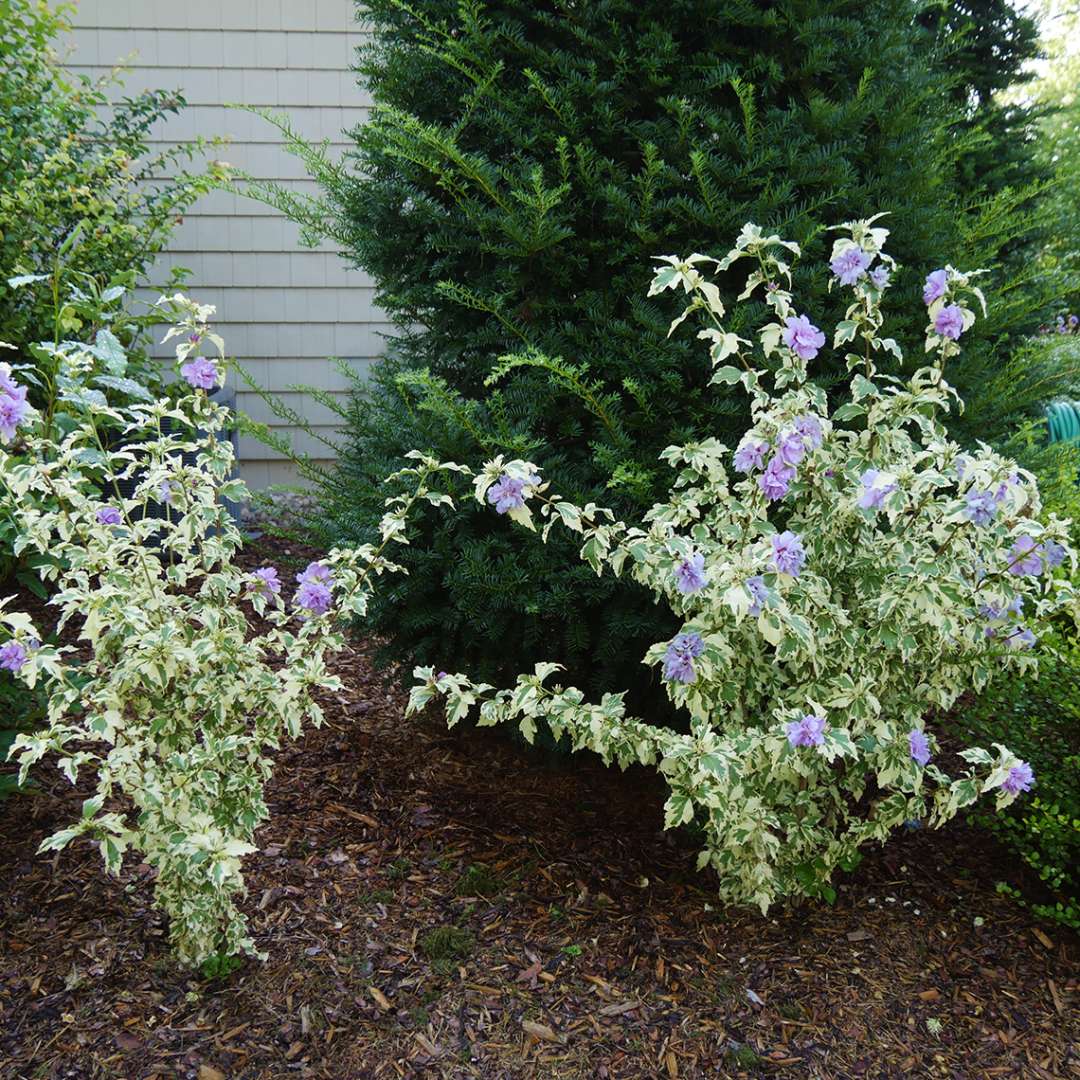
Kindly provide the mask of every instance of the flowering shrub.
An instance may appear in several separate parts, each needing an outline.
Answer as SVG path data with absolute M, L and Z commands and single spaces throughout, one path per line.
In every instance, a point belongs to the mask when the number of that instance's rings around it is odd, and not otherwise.
M 643 662 L 659 666 L 670 698 L 690 714 L 689 735 L 628 718 L 617 692 L 589 704 L 579 690 L 548 685 L 560 665 L 544 662 L 506 691 L 419 667 L 409 709 L 444 698 L 450 725 L 477 709 L 479 725 L 515 720 L 531 742 L 539 723 L 609 762 L 657 764 L 669 787 L 665 827 L 698 821 L 706 838 L 697 865 L 716 870 L 724 899 L 767 907 L 780 896 L 832 896 L 831 873 L 855 860 L 859 847 L 916 818 L 937 827 L 987 792 L 1003 808 L 1036 782 L 1030 767 L 1003 745 L 963 750 L 960 774 L 947 774 L 924 718 L 1006 669 L 1025 670 L 1035 664 L 1036 632 L 1053 612 L 1077 608 L 1072 585 L 1058 568 L 1073 561 L 1063 521 L 1043 520 L 1034 478 L 985 446 L 968 453 L 947 439 L 940 418 L 957 397 L 942 374 L 984 302 L 973 275 L 942 267 L 925 279 L 927 364 L 904 381 L 878 369 L 883 355 L 902 359 L 898 343 L 883 335 L 882 303 L 896 265 L 882 249 L 888 233 L 872 220 L 844 225 L 832 251 L 830 287 L 850 290 L 851 301 L 831 340 L 850 370 L 850 396 L 835 409 L 808 377 L 808 366 L 826 346 L 826 336 L 794 302 L 787 263 L 800 249 L 749 224 L 724 259 L 663 257 L 649 294 L 680 290 L 690 301 L 671 329 L 690 316 L 702 316 L 716 384 L 743 386 L 749 398 L 752 427 L 733 452 L 713 438 L 667 449 L 661 457 L 677 470 L 669 500 L 651 508 L 641 525 L 627 525 L 592 503 L 581 508 L 551 492 L 533 463 L 495 458 L 476 478 L 476 495 L 531 529 L 539 513 L 544 540 L 556 525 L 583 535 L 582 557 L 598 572 L 628 573 L 666 601 L 684 622 L 676 637 L 652 645 Z M 726 271 L 745 259 L 751 266 L 740 300 L 762 295 L 772 317 L 751 342 L 727 327 L 719 289 L 703 271 Z
M 53 752 L 72 783 L 86 769 L 96 774 L 96 793 L 84 802 L 81 819 L 44 841 L 42 850 L 60 849 L 79 836 L 97 839 L 108 870 L 118 872 L 126 850 L 135 849 L 156 869 L 156 899 L 170 917 L 171 939 L 181 961 L 197 965 L 212 955 L 255 951 L 233 897 L 242 891 L 241 858 L 253 850 L 254 831 L 267 816 L 262 787 L 271 773 L 270 751 L 322 715 L 313 694 L 340 686 L 327 669 L 327 655 L 341 646 L 336 617 L 363 615 L 376 576 L 397 569 L 383 554 L 390 542 L 404 543 L 405 518 L 414 500 L 447 501 L 427 485 L 444 466 L 420 456 L 397 476 L 413 485 L 412 494 L 390 498 L 379 545 L 333 552 L 300 575 L 294 595 L 287 598 L 275 567 L 245 573 L 234 561 L 242 541 L 221 500 L 244 500 L 244 485 L 230 477 L 234 458 L 230 442 L 217 437 L 229 415 L 206 395 L 225 378 L 222 343 L 206 324 L 212 310 L 175 296 L 166 303 L 181 321 L 173 330 L 181 374 L 192 390 L 173 404 L 162 399 L 121 409 L 88 395 L 81 420 L 63 438 L 52 440 L 5 367 L 0 378 L 21 443 L 19 457 L 0 449 L 0 475 L 20 528 L 15 547 L 51 556 L 42 573 L 54 583 L 60 623 L 78 626 L 80 649 L 47 645 L 29 617 L 0 602 L 0 665 L 32 686 L 44 681 L 49 699 L 46 729 L 17 737 L 13 749 L 24 779 L 32 763 Z M 125 430 L 124 448 L 111 450 L 100 436 L 103 421 Z M 146 514 L 154 501 L 171 505 L 170 522 Z M 120 497 L 118 481 L 135 480 L 133 496 Z M 110 800 L 125 795 L 137 813 Z M 216 348 L 216 357 L 201 355 L 205 344 Z

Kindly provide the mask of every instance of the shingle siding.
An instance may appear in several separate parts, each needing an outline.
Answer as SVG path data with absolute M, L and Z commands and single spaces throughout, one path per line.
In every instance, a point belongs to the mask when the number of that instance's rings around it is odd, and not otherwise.
M 96 76 L 127 60 L 124 94 L 159 88 L 181 90 L 190 106 L 152 132 L 153 142 L 165 145 L 198 137 L 226 136 L 231 142 L 214 154 L 255 177 L 314 194 L 317 190 L 298 160 L 285 152 L 275 129 L 258 116 L 226 107 L 238 103 L 285 112 L 299 132 L 340 152 L 350 145 L 345 132 L 365 122 L 371 105 L 348 68 L 364 33 L 351 0 L 185 0 L 80 0 L 67 64 L 73 71 Z M 314 250 L 301 247 L 297 228 L 271 208 L 225 191 L 214 191 L 189 211 L 155 270 L 155 280 L 164 280 L 173 265 L 192 270 L 186 288 L 194 297 L 218 307 L 218 325 L 229 350 L 261 385 L 284 396 L 324 437 L 333 438 L 336 418 L 331 411 L 287 389 L 295 384 L 311 384 L 334 394 L 344 393 L 348 382 L 327 358 L 339 356 L 362 373 L 381 352 L 388 323 L 374 304 L 372 282 L 325 245 Z M 253 439 L 240 440 L 241 473 L 254 488 L 291 480 L 289 464 Z M 296 448 L 324 462 L 333 453 L 308 435 L 280 425 L 256 394 L 237 386 L 239 406 L 291 437 Z

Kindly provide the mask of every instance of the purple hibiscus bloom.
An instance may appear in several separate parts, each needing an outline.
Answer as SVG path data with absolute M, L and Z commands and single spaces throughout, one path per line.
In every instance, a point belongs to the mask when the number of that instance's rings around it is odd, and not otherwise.
M 802 435 L 796 430 L 791 430 L 780 434 L 777 445 L 777 455 L 786 464 L 792 466 L 798 465 L 805 458 L 806 448 Z
M 325 614 L 331 606 L 331 591 L 328 585 L 318 580 L 311 579 L 302 581 L 295 595 L 295 602 L 299 607 L 317 615 Z
M 296 579 L 298 583 L 302 584 L 308 581 L 315 581 L 329 586 L 333 580 L 333 574 L 329 567 L 320 561 L 313 561 L 306 567 L 304 571 L 297 575 Z
M 969 491 L 965 497 L 966 501 L 965 514 L 969 521 L 980 527 L 985 527 L 991 524 L 997 514 L 998 502 L 993 493 L 987 490 L 980 491 Z
M 787 316 L 781 335 L 784 344 L 805 361 L 813 360 L 827 340 L 823 332 L 811 323 L 807 315 Z
M 792 721 L 786 725 L 786 732 L 789 743 L 793 748 L 822 745 L 824 741 L 824 734 L 826 723 L 825 718 L 811 714 L 804 714 L 801 719 Z
M 700 553 L 694 553 L 688 558 L 681 561 L 675 570 L 676 586 L 678 591 L 684 594 L 691 594 L 700 590 L 707 584 L 707 577 L 704 571 L 704 556 Z
M 800 537 L 791 531 L 786 531 L 782 533 L 773 535 L 771 539 L 772 553 L 772 565 L 777 572 L 797 578 L 805 562 L 806 554 Z
M 795 431 L 800 435 L 808 449 L 815 450 L 821 446 L 823 441 L 823 431 L 821 423 L 815 415 L 809 413 L 796 418 L 793 424 Z
M 669 680 L 687 684 L 695 681 L 696 673 L 693 662 L 704 650 L 704 643 L 698 633 L 678 634 L 669 644 L 664 657 L 664 677 Z
M 28 416 L 31 408 L 27 400 L 27 391 L 25 387 L 13 384 L 8 377 L 7 382 L 12 388 L 5 385 L 0 395 L 0 442 L 5 444 L 10 442 L 15 436 L 17 429 L 24 423 Z
M 964 331 L 962 310 L 956 305 L 947 305 L 940 310 L 935 318 L 934 329 L 942 337 L 956 341 Z
M 180 373 L 193 389 L 212 390 L 218 385 L 219 377 L 218 369 L 214 362 L 204 357 L 198 357 L 181 366 Z
M 264 567 L 254 571 L 247 584 L 248 590 L 252 593 L 268 599 L 272 599 L 278 596 L 281 590 L 281 584 L 276 567 Z
M 898 489 L 898 483 L 892 475 L 873 469 L 865 470 L 860 478 L 863 490 L 858 500 L 859 507 L 865 509 L 880 509 L 886 497 Z
M 26 648 L 12 639 L 0 647 L 0 668 L 14 673 L 20 670 L 26 662 L 28 655 Z
M 890 277 L 890 273 L 888 267 L 882 265 L 870 272 L 869 277 L 874 287 L 880 290 L 884 290 L 889 283 Z
M 1049 540 L 1040 545 L 1039 551 L 1045 562 L 1046 567 L 1051 570 L 1060 567 L 1065 561 L 1067 557 L 1067 552 L 1065 547 L 1056 541 Z
M 1018 576 L 1037 576 L 1042 572 L 1043 566 L 1042 558 L 1035 542 L 1029 535 L 1024 534 L 1017 539 L 1010 552 L 1010 563 L 1008 569 L 1009 573 Z
M 98 524 L 112 526 L 116 526 L 122 524 L 122 516 L 120 512 L 117 508 L 110 506 L 105 506 L 100 508 L 96 511 L 95 518 Z
M 504 514 L 511 510 L 523 508 L 525 502 L 524 489 L 530 481 L 523 479 L 513 478 L 504 473 L 488 490 L 487 495 L 488 502 L 495 507 L 497 513 Z
M 746 580 L 744 584 L 751 598 L 752 603 L 748 613 L 754 616 L 760 615 L 769 594 L 762 575 L 756 575 Z
M 1011 767 L 1008 774 L 1002 782 L 1001 787 L 1009 793 L 1014 795 L 1029 791 L 1035 782 L 1032 768 L 1027 762 L 1021 761 L 1016 765 Z
M 1017 627 L 1006 639 L 1006 645 L 1011 648 L 1016 649 L 1028 649 L 1033 648 L 1037 643 L 1037 639 L 1035 635 L 1029 628 L 1023 627 Z
M 783 498 L 788 492 L 790 484 L 795 480 L 796 470 L 786 464 L 779 455 L 775 455 L 770 461 L 768 466 L 758 479 L 759 486 L 769 501 L 776 501 Z
M 10 365 L 4 362 L 0 362 L 0 393 L 4 393 L 15 396 L 20 388 L 19 384 L 14 381 L 11 376 L 11 369 Z
M 947 270 L 939 269 L 930 273 L 925 280 L 923 295 L 924 303 L 928 306 L 944 295 L 947 289 L 948 281 Z
M 765 456 L 769 450 L 769 443 L 759 441 L 750 436 L 745 436 L 740 443 L 734 454 L 733 463 L 736 470 L 746 474 L 763 467 Z
M 918 729 L 912 729 L 908 736 L 909 752 L 912 759 L 919 765 L 925 767 L 929 762 L 931 755 L 929 744 L 924 732 Z
M 830 268 L 843 285 L 853 285 L 864 276 L 872 261 L 872 256 L 865 252 L 861 248 L 852 245 L 847 247 L 836 255 L 830 262 Z

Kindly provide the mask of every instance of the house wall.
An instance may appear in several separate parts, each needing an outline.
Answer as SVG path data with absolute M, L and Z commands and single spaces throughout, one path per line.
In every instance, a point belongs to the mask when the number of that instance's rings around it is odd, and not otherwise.
M 364 121 L 370 104 L 349 68 L 364 33 L 356 21 L 354 0 L 79 0 L 67 62 L 71 70 L 96 77 L 123 61 L 128 65 L 124 93 L 154 88 L 180 89 L 190 106 L 177 117 L 166 120 L 152 134 L 155 143 L 168 144 L 198 136 L 228 136 L 231 143 L 212 154 L 260 178 L 308 192 L 317 190 L 298 160 L 284 151 L 278 131 L 260 117 L 225 107 L 231 102 L 287 112 L 294 127 L 313 140 L 329 139 L 331 152 L 338 155 L 351 144 L 343 132 Z M 373 301 L 372 283 L 364 273 L 348 268 L 332 247 L 302 248 L 297 228 L 271 208 L 231 192 L 215 191 L 198 202 L 175 232 L 169 251 L 159 261 L 160 280 L 173 264 L 190 268 L 187 291 L 198 300 L 218 306 L 218 326 L 229 350 L 262 386 L 281 394 L 324 435 L 333 435 L 333 414 L 287 388 L 296 384 L 309 384 L 340 395 L 347 382 L 327 359 L 336 355 L 363 371 L 382 350 L 380 334 L 390 328 Z M 240 441 L 241 473 L 251 486 L 258 488 L 292 479 L 291 466 L 256 440 Z M 239 407 L 289 434 L 297 448 L 325 461 L 333 452 L 273 417 L 258 396 L 237 386 Z

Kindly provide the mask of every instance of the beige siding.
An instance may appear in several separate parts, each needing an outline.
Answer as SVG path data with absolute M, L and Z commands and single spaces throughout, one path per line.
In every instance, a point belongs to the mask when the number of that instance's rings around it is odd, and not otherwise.
M 258 178 L 282 182 L 299 190 L 316 191 L 299 161 L 283 151 L 276 130 L 257 116 L 225 107 L 235 103 L 286 111 L 297 130 L 340 151 L 350 144 L 343 132 L 365 121 L 370 106 L 349 69 L 356 45 L 363 40 L 352 0 L 80 0 L 68 61 L 72 70 L 95 76 L 126 59 L 125 93 L 152 88 L 181 89 L 190 107 L 152 133 L 161 144 L 205 136 L 227 136 L 231 144 L 215 154 Z M 203 198 L 186 217 L 156 271 L 162 280 L 172 265 L 190 268 L 188 293 L 218 307 L 218 325 L 230 350 L 261 385 L 280 393 L 324 435 L 334 435 L 334 413 L 288 390 L 293 384 L 310 384 L 341 395 L 347 382 L 326 358 L 337 355 L 362 372 L 383 349 L 380 334 L 390 329 L 374 304 L 371 280 L 347 267 L 331 248 L 303 249 L 296 228 L 268 206 L 219 190 Z M 258 442 L 244 438 L 240 445 L 242 474 L 254 488 L 291 480 L 291 468 Z M 257 396 L 240 388 L 238 403 L 256 419 L 280 425 Z M 324 461 L 331 452 L 308 436 L 284 427 L 298 449 Z

